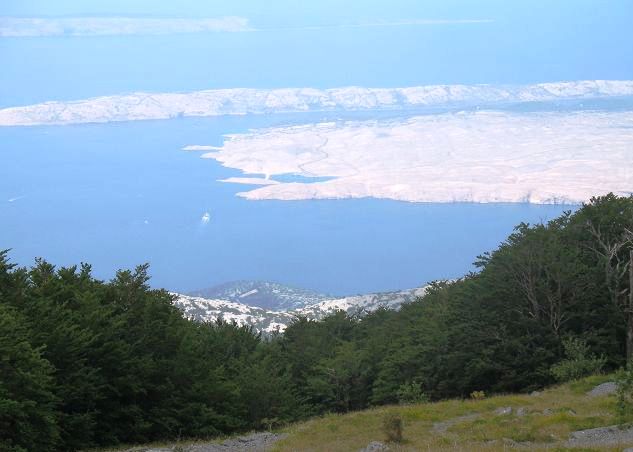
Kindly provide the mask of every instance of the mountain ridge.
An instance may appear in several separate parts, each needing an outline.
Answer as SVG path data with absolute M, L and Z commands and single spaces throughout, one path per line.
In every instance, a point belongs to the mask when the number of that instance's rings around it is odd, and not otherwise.
M 304 289 L 269 281 L 247 280 L 237 280 L 189 292 L 185 295 L 210 299 L 217 299 L 230 301 L 270 310 L 279 311 L 292 310 L 333 298 L 327 295 Z
M 311 320 L 319 320 L 341 309 L 350 315 L 363 315 L 382 308 L 398 310 L 402 304 L 410 302 L 425 294 L 429 286 L 390 292 L 382 292 L 342 297 L 328 297 L 324 295 L 315 294 L 320 300 L 308 304 L 305 298 L 291 299 L 288 294 L 293 292 L 299 294 L 303 292 L 312 293 L 280 284 L 260 281 L 239 281 L 216 286 L 215 293 L 228 293 L 233 289 L 232 299 L 207 298 L 193 295 L 174 293 L 174 305 L 180 309 L 185 317 L 201 322 L 207 322 L 222 319 L 226 321 L 234 321 L 240 325 L 249 326 L 264 334 L 282 332 L 299 317 L 305 317 Z M 277 289 L 289 289 L 283 294 L 288 297 L 277 305 L 278 309 L 270 309 L 239 302 L 240 294 L 235 291 L 236 283 L 240 283 L 243 289 L 257 285 L 261 287 L 268 285 Z M 248 290 L 241 295 L 249 294 Z M 278 308 L 284 305 L 289 308 Z M 204 290 L 191 292 L 200 293 Z

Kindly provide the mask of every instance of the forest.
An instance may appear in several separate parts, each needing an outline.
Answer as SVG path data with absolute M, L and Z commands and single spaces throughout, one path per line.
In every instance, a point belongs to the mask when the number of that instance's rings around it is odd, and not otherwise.
M 267 429 L 327 412 L 345 412 L 379 405 L 467 397 L 480 390 L 487 394 L 532 391 L 573 375 L 562 370 L 572 360 L 597 363 L 595 367 L 610 370 L 622 367 L 633 354 L 633 268 L 633 198 L 610 195 L 598 197 L 546 224 L 520 224 L 497 249 L 476 257 L 476 271 L 456 281 L 434 283 L 426 295 L 396 311 L 382 310 L 362 316 L 350 316 L 340 312 L 318 322 L 299 317 L 284 333 L 265 338 L 249 328 L 226 322 L 197 323 L 184 318 L 167 291 L 150 288 L 149 265 L 119 271 L 111 281 L 96 280 L 88 263 L 61 269 L 39 258 L 30 269 L 12 264 L 9 249 L 0 253 L 0 451 L 75 450 L 92 447 L 178 438 L 203 438 L 256 429 Z

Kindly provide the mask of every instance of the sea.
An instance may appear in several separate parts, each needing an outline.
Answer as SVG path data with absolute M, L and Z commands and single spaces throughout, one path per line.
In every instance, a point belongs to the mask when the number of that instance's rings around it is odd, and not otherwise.
M 0 180 L 0 249 L 10 249 L 10 259 L 22 265 L 30 265 L 39 256 L 61 267 L 90 262 L 97 277 L 110 280 L 116 271 L 149 262 L 152 286 L 185 292 L 234 280 L 260 280 L 273 281 L 335 295 L 345 295 L 416 287 L 433 280 L 459 277 L 474 269 L 472 265 L 478 255 L 499 245 L 519 222 L 545 222 L 575 206 L 522 204 L 414 203 L 374 199 L 279 201 L 250 201 L 235 195 L 249 186 L 225 183 L 218 180 L 241 174 L 195 152 L 180 150 L 187 144 L 221 145 L 224 134 L 309 120 L 295 115 L 197 118 L 77 125 L 0 128 L 1 155 Z
M 380 118 L 397 113 L 334 114 L 330 113 L 254 115 L 54 126 L 0 127 L 0 249 L 9 249 L 11 261 L 28 267 L 39 256 L 60 267 L 89 262 L 96 277 L 107 280 L 118 270 L 149 262 L 152 286 L 187 292 L 234 280 L 269 280 L 337 296 L 412 288 L 437 279 L 457 278 L 475 270 L 473 263 L 479 254 L 496 248 L 520 222 L 543 223 L 579 206 L 518 204 L 412 203 L 374 199 L 282 201 L 248 201 L 235 195 L 250 187 L 218 181 L 241 173 L 181 148 L 189 144 L 221 145 L 224 135 L 260 128 L 327 120 Z M 53 100 L 67 100 L 137 91 L 166 92 L 238 87 L 275 88 L 281 87 L 408 86 L 438 83 L 530 83 L 540 81 L 597 78 L 599 74 L 573 72 L 571 62 L 555 73 L 532 70 L 498 40 L 489 38 L 503 35 L 505 25 L 494 23 L 471 39 L 464 39 L 462 59 L 449 59 L 440 43 L 454 38 L 455 28 L 396 27 L 387 29 L 277 31 L 204 36 L 3 38 L 0 42 L 0 55 L 5 63 L 0 74 L 0 108 Z M 495 53 L 487 54 L 490 42 L 498 42 Z M 507 54 L 508 61 L 494 56 Z

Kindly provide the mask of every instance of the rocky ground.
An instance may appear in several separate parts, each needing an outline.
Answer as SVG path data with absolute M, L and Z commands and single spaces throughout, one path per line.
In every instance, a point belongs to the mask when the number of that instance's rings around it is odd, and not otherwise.
M 219 443 L 215 442 L 188 444 L 176 444 L 160 447 L 134 448 L 125 450 L 124 452 L 227 452 L 231 451 L 258 452 L 264 452 L 270 450 L 274 443 L 285 437 L 287 435 L 267 432 L 261 432 L 232 438 Z

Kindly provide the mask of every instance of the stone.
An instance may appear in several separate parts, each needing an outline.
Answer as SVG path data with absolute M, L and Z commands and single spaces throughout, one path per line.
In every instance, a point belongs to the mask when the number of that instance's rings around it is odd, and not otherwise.
M 579 446 L 586 447 L 595 447 L 608 446 L 625 443 L 631 443 L 633 440 L 633 428 L 616 425 L 602 427 L 572 432 L 566 445 L 577 447 Z
M 612 382 L 606 382 L 594 387 L 591 391 L 587 392 L 587 396 L 594 397 L 610 395 L 616 393 L 617 389 L 617 383 L 610 381 Z
M 388 451 L 389 447 L 386 445 L 380 442 L 376 441 L 372 441 L 372 442 L 368 444 L 368 446 L 360 450 L 359 452 L 377 452 Z

